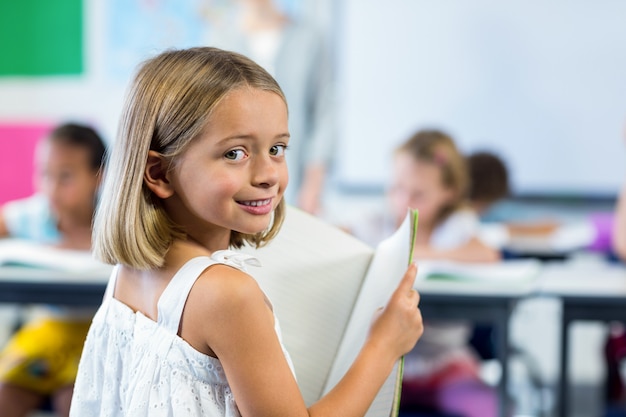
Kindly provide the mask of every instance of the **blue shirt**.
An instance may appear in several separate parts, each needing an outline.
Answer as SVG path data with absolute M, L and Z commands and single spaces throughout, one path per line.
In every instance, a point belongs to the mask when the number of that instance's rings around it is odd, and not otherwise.
M 58 243 L 61 239 L 61 235 L 58 229 L 56 220 L 51 212 L 48 201 L 42 194 L 36 194 L 30 197 L 6 203 L 3 209 L 4 221 L 11 237 L 30 240 L 45 244 L 53 244 Z

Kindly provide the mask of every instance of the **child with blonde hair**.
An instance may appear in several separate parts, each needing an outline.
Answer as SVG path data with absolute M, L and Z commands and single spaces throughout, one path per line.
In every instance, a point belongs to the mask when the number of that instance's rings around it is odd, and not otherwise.
M 393 155 L 391 182 L 387 195 L 390 207 L 390 229 L 397 228 L 408 207 L 419 209 L 419 224 L 414 256 L 418 263 L 424 260 L 451 260 L 463 262 L 494 262 L 500 260 L 500 252 L 482 241 L 479 236 L 479 220 L 477 214 L 469 208 L 467 198 L 469 179 L 466 161 L 450 135 L 438 129 L 424 129 L 416 132 L 396 149 Z M 402 410 L 429 410 L 467 417 L 491 417 L 497 414 L 497 398 L 493 389 L 482 382 L 479 375 L 479 361 L 469 342 L 471 327 L 469 323 L 427 320 L 423 337 L 418 345 L 406 356 L 402 400 Z
M 278 323 L 270 303 L 256 281 L 244 269 L 251 257 L 233 250 L 247 243 L 258 246 L 268 243 L 278 232 L 284 216 L 283 194 L 289 178 L 284 156 L 289 142 L 287 102 L 278 84 L 264 69 L 243 55 L 208 47 L 166 51 L 142 64 L 129 92 L 94 225 L 95 256 L 115 266 L 104 300 L 90 327 L 79 369 L 70 415 L 77 417 L 97 415 L 162 416 L 363 416 L 398 359 L 414 346 L 423 329 L 414 284 L 416 268 L 411 265 L 387 305 L 376 314 L 368 338 L 348 372 L 331 391 L 309 407 L 304 403 L 287 353 L 282 345 Z

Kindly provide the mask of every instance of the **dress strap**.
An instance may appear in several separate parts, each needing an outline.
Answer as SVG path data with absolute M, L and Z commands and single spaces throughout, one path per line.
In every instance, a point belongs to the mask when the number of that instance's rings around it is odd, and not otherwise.
M 118 274 L 119 273 L 120 265 L 118 264 L 113 267 L 113 268 L 107 284 L 103 298 L 103 301 L 113 298 L 114 293 Z
M 157 320 L 158 324 L 177 334 L 183 310 L 190 291 L 197 279 L 204 270 L 210 266 L 219 262 L 205 256 L 190 259 L 182 266 L 173 277 L 161 295 L 157 304 Z
M 252 256 L 228 250 L 215 251 L 211 257 L 203 256 L 190 259 L 174 276 L 161 295 L 157 305 L 158 316 L 157 321 L 160 325 L 166 328 L 175 334 L 177 333 L 180 325 L 180 320 L 190 291 L 197 279 L 205 269 L 214 264 L 220 263 L 235 267 L 245 271 L 245 265 L 259 265 L 258 260 Z

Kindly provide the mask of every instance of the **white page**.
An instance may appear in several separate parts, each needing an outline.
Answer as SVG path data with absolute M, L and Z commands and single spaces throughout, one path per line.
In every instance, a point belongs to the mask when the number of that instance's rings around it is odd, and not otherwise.
M 256 279 L 271 301 L 281 326 L 284 343 L 294 363 L 298 384 L 308 406 L 322 397 L 332 366 L 365 275 L 375 250 L 341 230 L 297 209 L 289 207 L 284 224 L 279 234 L 268 246 L 257 250 L 246 247 L 243 251 L 254 255 L 260 260 L 262 268 L 249 268 L 249 273 Z
M 83 272 L 107 274 L 112 267 L 102 263 L 95 259 L 90 251 L 70 250 L 57 248 L 22 239 L 12 238 L 4 238 L 0 240 L 0 265 L 9 266 L 17 266 L 35 268 L 40 268 L 69 273 L 85 273 Z
M 374 312 L 380 307 L 385 305 L 402 278 L 408 266 L 411 247 L 411 217 L 407 215 L 402 225 L 393 235 L 379 244 L 366 276 L 363 287 L 353 311 L 351 319 L 338 353 L 325 390 L 326 393 L 341 379 L 355 359 L 366 338 Z M 378 417 L 389 415 L 395 398 L 396 384 L 398 368 L 397 364 L 392 373 L 387 380 L 368 411 L 367 416 Z

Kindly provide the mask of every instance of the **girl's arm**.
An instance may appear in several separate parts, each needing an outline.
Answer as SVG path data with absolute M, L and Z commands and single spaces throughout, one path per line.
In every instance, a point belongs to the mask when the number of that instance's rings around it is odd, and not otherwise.
M 0 238 L 8 237 L 10 234 L 8 229 L 6 223 L 3 212 L 2 207 L 0 207 Z
M 191 292 L 185 310 L 183 325 L 190 329 L 201 329 L 207 347 L 220 359 L 242 416 L 268 417 L 331 416 L 355 417 L 364 415 L 398 358 L 412 348 L 422 332 L 421 315 L 417 307 L 418 295 L 412 288 L 416 271 L 415 266 L 410 267 L 387 306 L 377 314 L 368 338 L 354 363 L 346 375 L 329 394 L 307 409 L 298 386 L 285 358 L 275 331 L 273 314 L 256 282 L 246 274 L 234 269 L 217 265 L 208 269 L 198 281 Z
M 436 249 L 426 245 L 416 246 L 414 253 L 415 259 L 442 259 L 463 262 L 496 262 L 501 259 L 501 255 L 499 251 L 485 244 L 477 237 L 473 237 L 465 243 L 453 249 Z
M 617 255 L 623 260 L 626 261 L 626 184 L 622 190 L 618 199 L 615 211 L 615 219 L 612 232 L 612 241 L 613 249 Z

